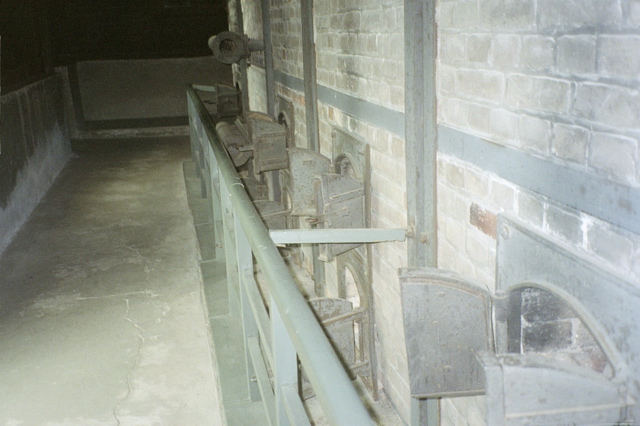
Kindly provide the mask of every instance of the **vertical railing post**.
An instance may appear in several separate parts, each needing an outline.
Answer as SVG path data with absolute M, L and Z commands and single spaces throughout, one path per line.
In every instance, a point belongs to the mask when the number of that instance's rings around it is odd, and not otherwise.
M 213 216 L 212 220 L 214 236 L 214 249 L 215 259 L 220 259 L 224 254 L 224 245 L 223 224 L 223 212 L 221 204 L 221 194 L 220 173 L 217 160 L 207 140 L 207 143 L 204 148 L 206 156 L 209 162 L 210 168 L 210 175 L 206 177 L 209 181 L 209 186 L 211 189 L 211 194 L 212 212 Z
M 274 387 L 276 406 L 276 422 L 278 426 L 289 426 L 290 424 L 286 412 L 283 391 L 284 386 L 298 386 L 298 374 L 297 355 L 294 346 L 286 329 L 284 323 L 274 300 L 272 298 L 270 306 L 270 314 L 272 331 L 274 364 L 273 368 L 274 380 Z
M 247 367 L 248 390 L 251 401 L 256 401 L 261 400 L 259 388 L 255 374 L 255 370 L 250 353 L 249 344 L 249 339 L 253 337 L 258 338 L 258 330 L 245 287 L 250 284 L 246 282 L 247 277 L 253 277 L 253 257 L 251 248 L 249 242 L 243 229 L 237 218 L 238 217 L 234 217 L 234 224 L 236 248 L 236 255 L 238 272 L 240 304 L 240 311 L 242 319 L 245 353 L 245 363 Z
M 222 215 L 223 242 L 225 249 L 225 255 L 227 279 L 230 314 L 236 314 L 239 306 L 238 285 L 238 280 L 237 259 L 235 255 L 234 217 L 234 213 L 231 203 L 228 184 L 222 175 L 220 175 L 221 207 Z
M 195 128 L 195 121 L 198 116 L 190 96 L 187 96 L 188 109 L 189 131 L 192 159 L 195 163 L 197 149 L 198 151 L 198 146 L 200 142 Z

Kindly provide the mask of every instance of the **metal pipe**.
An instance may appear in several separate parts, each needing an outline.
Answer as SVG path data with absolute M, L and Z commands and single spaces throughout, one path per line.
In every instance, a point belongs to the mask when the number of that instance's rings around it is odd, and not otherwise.
M 274 244 L 306 244 L 339 243 L 372 243 L 398 241 L 404 241 L 406 237 L 406 229 L 402 228 L 394 229 L 359 228 L 343 229 L 319 229 L 301 229 L 271 230 L 270 235 Z
M 327 416 L 332 424 L 349 425 L 359 425 L 374 424 L 345 370 L 309 306 L 299 290 L 289 270 L 272 241 L 269 234 L 252 202 L 249 198 L 228 153 L 222 145 L 209 115 L 204 105 L 190 85 L 187 90 L 199 116 L 217 161 L 219 170 L 228 186 L 231 204 L 246 235 L 255 257 L 269 283 L 272 298 L 282 316 L 283 321 L 310 381 Z

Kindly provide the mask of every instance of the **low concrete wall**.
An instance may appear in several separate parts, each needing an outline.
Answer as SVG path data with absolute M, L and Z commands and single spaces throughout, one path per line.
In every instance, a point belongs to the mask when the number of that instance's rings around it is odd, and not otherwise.
M 1 108 L 2 116 L 0 129 L 1 135 L 0 172 L 0 256 L 47 191 L 70 157 L 71 147 L 63 96 L 63 81 L 60 75 L 56 74 L 1 97 Z
M 176 58 L 141 60 L 121 60 L 80 62 L 69 67 L 68 75 L 75 117 L 80 131 L 89 131 L 113 129 L 150 128 L 172 126 L 184 126 L 188 125 L 185 87 L 186 83 L 209 85 L 217 83 L 231 83 L 231 67 L 215 61 L 212 56 L 196 58 Z

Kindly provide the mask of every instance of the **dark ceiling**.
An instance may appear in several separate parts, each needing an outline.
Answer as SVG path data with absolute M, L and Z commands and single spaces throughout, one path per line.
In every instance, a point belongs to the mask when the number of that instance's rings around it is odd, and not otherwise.
M 206 43 L 210 36 L 228 28 L 226 0 L 1 0 L 0 5 L 0 34 L 2 38 L 2 93 L 25 85 L 51 72 L 53 67 L 86 60 L 139 59 L 203 56 L 210 54 Z

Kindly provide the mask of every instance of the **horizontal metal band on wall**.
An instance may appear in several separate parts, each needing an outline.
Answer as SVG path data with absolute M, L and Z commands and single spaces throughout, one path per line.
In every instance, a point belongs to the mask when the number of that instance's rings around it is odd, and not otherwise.
M 465 132 L 442 125 L 438 125 L 438 151 L 444 154 L 450 155 L 496 175 L 517 185 L 565 205 L 570 208 L 580 211 L 640 235 L 640 188 L 625 185 L 579 169 L 537 157 L 512 148 L 497 144 Z M 370 123 L 378 127 L 404 137 L 405 120 L 404 113 L 369 102 L 318 84 L 318 96 L 320 101 L 343 111 L 356 119 Z M 296 91 L 303 92 L 303 80 L 280 71 L 275 71 L 275 81 Z
M 324 103 L 332 106 L 343 111 L 359 120 L 368 122 L 378 127 L 389 131 L 404 138 L 404 113 L 379 105 L 375 104 L 318 84 L 317 91 L 319 100 Z M 275 71 L 275 81 L 294 90 L 304 92 L 303 80 L 280 71 Z

